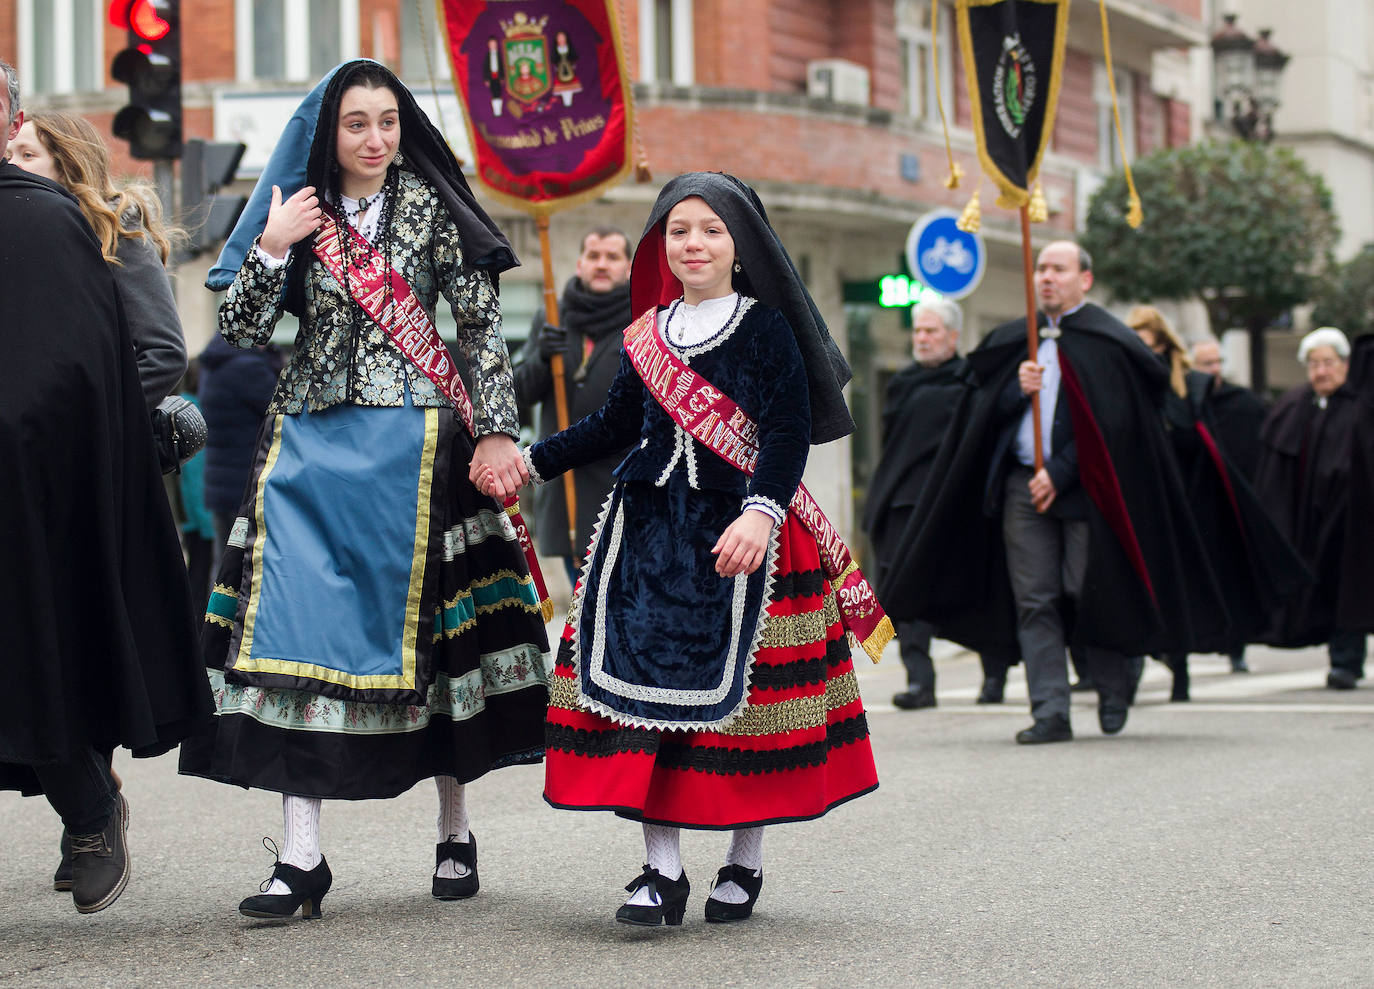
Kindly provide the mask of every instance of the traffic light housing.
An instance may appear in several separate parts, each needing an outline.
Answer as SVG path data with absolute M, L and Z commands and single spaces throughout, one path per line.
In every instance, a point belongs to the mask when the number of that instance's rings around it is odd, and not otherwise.
M 109 22 L 128 31 L 128 47 L 117 53 L 111 64 L 111 77 L 129 87 L 129 104 L 118 111 L 113 121 L 112 130 L 115 136 L 129 142 L 131 156 L 146 160 L 173 159 L 182 155 L 181 55 L 180 0 L 112 0 L 108 9 Z
M 221 189 L 232 182 L 246 147 L 243 143 L 215 142 L 193 139 L 185 142 L 181 165 L 181 225 L 188 233 L 187 251 L 194 255 L 213 249 L 227 238 L 247 202 L 247 197 L 222 193 Z

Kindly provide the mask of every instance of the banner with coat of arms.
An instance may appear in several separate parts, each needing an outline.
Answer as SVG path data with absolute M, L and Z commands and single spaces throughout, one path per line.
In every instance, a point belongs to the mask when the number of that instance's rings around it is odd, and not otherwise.
M 440 17 L 445 29 L 455 88 L 464 108 L 478 178 L 496 197 L 534 214 L 546 214 L 598 195 L 605 187 L 622 179 L 631 167 L 633 135 L 629 86 L 612 0 L 439 0 Z
M 1015 209 L 1028 203 L 1043 154 L 1051 138 L 1059 94 L 1068 24 L 1069 0 L 956 0 L 956 18 L 980 159 L 984 171 L 999 188 L 998 206 Z

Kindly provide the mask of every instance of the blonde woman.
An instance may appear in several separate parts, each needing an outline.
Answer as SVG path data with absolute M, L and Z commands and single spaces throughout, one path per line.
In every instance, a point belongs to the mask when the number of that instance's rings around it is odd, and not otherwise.
M 147 407 L 152 410 L 173 391 L 187 368 L 185 341 L 171 285 L 165 267 L 176 232 L 163 222 L 160 204 L 153 189 L 140 183 L 117 187 L 110 176 L 110 156 L 96 128 L 82 117 L 54 111 L 41 111 L 26 117 L 16 139 L 9 143 L 14 165 L 55 182 L 71 192 L 100 242 L 101 252 L 113 270 L 136 351 L 139 377 Z

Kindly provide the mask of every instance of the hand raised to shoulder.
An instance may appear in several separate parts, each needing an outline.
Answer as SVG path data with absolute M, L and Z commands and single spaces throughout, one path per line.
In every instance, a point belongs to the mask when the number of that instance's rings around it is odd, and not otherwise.
M 271 257 L 284 258 L 292 245 L 315 232 L 323 222 L 323 211 L 314 186 L 303 187 L 283 202 L 280 186 L 272 185 L 272 198 L 267 221 L 258 243 Z

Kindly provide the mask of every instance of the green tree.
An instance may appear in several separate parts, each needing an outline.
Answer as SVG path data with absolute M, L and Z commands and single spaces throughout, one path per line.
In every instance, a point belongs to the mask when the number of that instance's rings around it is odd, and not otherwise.
M 1133 230 L 1125 221 L 1127 192 L 1123 173 L 1112 174 L 1090 200 L 1082 243 L 1094 256 L 1096 278 L 1115 298 L 1145 301 L 1199 299 L 1206 305 L 1214 332 L 1240 326 L 1249 330 L 1253 388 L 1266 387 L 1263 333 L 1282 312 L 1312 297 L 1332 263 L 1338 228 L 1327 186 L 1288 149 L 1238 141 L 1212 142 L 1156 152 L 1136 160 L 1132 171 L 1144 210 L 1144 224 Z
M 1333 269 L 1314 297 L 1315 306 L 1312 317 L 1315 325 L 1328 325 L 1340 328 L 1351 336 L 1374 332 L 1374 244 L 1367 244 L 1355 257 Z

